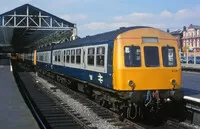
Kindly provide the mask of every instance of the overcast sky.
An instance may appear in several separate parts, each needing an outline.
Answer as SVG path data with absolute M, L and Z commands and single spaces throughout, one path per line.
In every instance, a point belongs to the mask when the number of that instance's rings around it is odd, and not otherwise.
M 28 3 L 50 13 L 65 19 L 66 20 L 77 24 L 78 31 L 78 35 L 81 37 L 88 35 L 92 35 L 103 32 L 111 30 L 116 29 L 122 26 L 133 26 L 138 25 L 151 26 L 159 28 L 165 30 L 170 27 L 170 30 L 181 29 L 185 26 L 189 26 L 192 22 L 192 24 L 200 25 L 200 0 L 1 0 L 0 14 L 22 5 Z

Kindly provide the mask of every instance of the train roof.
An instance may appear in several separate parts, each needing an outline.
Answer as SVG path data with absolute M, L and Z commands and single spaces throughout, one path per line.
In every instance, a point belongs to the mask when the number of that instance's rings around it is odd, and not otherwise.
M 99 34 L 92 36 L 86 36 L 86 37 L 75 40 L 62 43 L 58 44 L 57 44 L 52 48 L 55 49 L 61 49 L 67 47 L 79 46 L 84 44 L 85 45 L 89 44 L 90 43 L 94 43 L 107 41 L 111 41 L 115 39 L 116 39 L 117 36 L 122 33 L 133 29 L 144 28 L 150 28 L 152 27 L 144 26 L 135 26 L 133 27 L 123 27 L 119 29 L 112 31 Z
M 50 45 L 52 46 L 48 46 L 41 48 L 37 49 L 37 52 L 50 51 L 54 45 Z

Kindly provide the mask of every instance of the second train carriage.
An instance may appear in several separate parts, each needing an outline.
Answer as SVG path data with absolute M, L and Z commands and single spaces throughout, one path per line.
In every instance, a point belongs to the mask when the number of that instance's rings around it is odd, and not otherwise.
M 119 107 L 111 107 L 114 108 L 120 108 L 121 105 L 126 105 L 127 109 L 135 103 L 139 103 L 146 106 L 157 104 L 159 104 L 168 98 L 175 100 L 180 100 L 183 98 L 183 94 L 180 89 L 181 87 L 181 68 L 178 50 L 177 40 L 171 35 L 163 31 L 149 27 L 129 27 L 127 28 L 121 28 L 117 30 L 92 36 L 88 36 L 82 39 L 77 39 L 77 40 L 51 46 L 37 50 L 37 66 L 43 69 L 67 76 L 70 80 L 73 79 L 77 81 L 78 85 L 78 89 L 82 89 L 83 92 L 89 92 L 89 94 L 97 95 L 101 100 L 112 103 L 111 106 L 115 106 L 116 101 Z

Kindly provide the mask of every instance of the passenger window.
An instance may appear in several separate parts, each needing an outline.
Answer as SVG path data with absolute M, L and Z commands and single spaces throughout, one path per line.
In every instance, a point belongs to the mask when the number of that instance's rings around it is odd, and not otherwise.
M 60 59 L 61 53 L 62 52 L 58 51 L 58 62 L 60 62 L 60 61 L 61 57 Z
M 96 62 L 97 66 L 104 66 L 104 62 L 105 52 L 105 47 L 97 47 L 96 56 Z
M 138 46 L 125 46 L 124 49 L 125 66 L 128 67 L 140 67 L 141 65 L 141 58 L 140 47 Z
M 94 65 L 94 60 L 95 48 L 88 48 L 88 63 L 87 61 L 88 65 Z
M 67 50 L 66 62 L 69 63 L 70 63 L 70 50 Z
M 159 67 L 160 66 L 159 62 L 159 58 L 158 47 L 152 46 L 145 46 L 144 49 L 145 62 L 145 66 L 148 67 Z
M 174 47 L 170 47 L 166 46 L 167 47 L 162 47 L 162 53 L 163 61 L 163 65 L 166 67 L 173 67 L 177 66 L 176 57 L 175 48 Z
M 71 63 L 75 63 L 75 50 L 73 50 L 75 49 L 71 50 Z
M 46 53 L 46 62 L 48 62 L 48 53 Z
M 76 49 L 76 64 L 80 64 L 81 60 L 81 49 Z
M 40 57 L 40 61 L 43 61 L 43 55 L 40 55 L 39 59 Z
M 65 57 L 66 57 L 65 53 L 65 49 L 64 52 L 63 60 L 65 63 Z
M 45 53 L 45 62 L 47 62 L 47 53 Z
M 57 62 L 57 51 L 55 51 L 55 62 Z

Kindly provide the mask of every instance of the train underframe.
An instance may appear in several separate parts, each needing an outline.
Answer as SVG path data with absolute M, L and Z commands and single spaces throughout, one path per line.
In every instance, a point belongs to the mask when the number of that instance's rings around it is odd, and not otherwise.
M 65 75 L 61 75 L 57 73 L 53 73 L 50 71 L 46 71 L 41 69 L 37 69 L 37 73 L 38 72 L 52 79 L 69 87 L 74 90 L 78 90 L 78 91 L 83 93 L 89 97 L 91 99 L 92 99 L 102 106 L 108 108 L 113 111 L 121 115 L 121 118 L 127 118 L 133 120 L 139 120 L 143 119 L 149 121 L 149 119 L 154 120 L 162 118 L 163 113 L 166 113 L 166 105 L 168 105 L 175 102 L 176 106 L 172 106 L 171 105 L 172 109 L 167 109 L 168 110 L 173 110 L 174 113 L 177 113 L 177 111 L 180 111 L 180 107 L 182 103 L 183 97 L 183 93 L 180 89 L 174 90 L 158 90 L 132 91 L 127 92 L 123 91 L 117 91 L 109 90 L 105 88 L 99 87 L 95 85 L 91 84 L 89 84 L 80 80 L 74 79 L 70 77 L 66 77 Z M 173 111 L 169 111 L 170 113 Z

